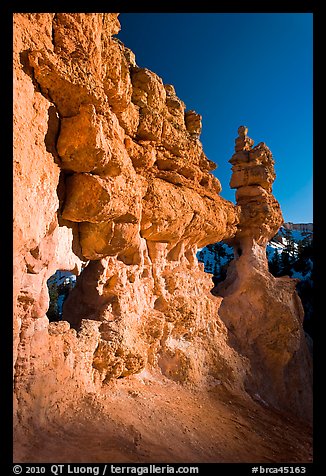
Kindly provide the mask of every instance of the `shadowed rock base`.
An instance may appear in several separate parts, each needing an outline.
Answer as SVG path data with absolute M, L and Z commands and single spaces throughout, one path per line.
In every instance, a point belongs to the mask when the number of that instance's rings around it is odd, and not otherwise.
M 87 395 L 78 400 L 78 408 L 73 402 L 62 412 L 39 425 L 23 430 L 15 445 L 15 462 L 62 462 L 171 463 L 194 463 L 247 462 L 268 463 L 272 462 L 305 463 L 312 461 L 311 438 L 311 429 L 282 413 L 273 411 L 265 403 L 229 393 L 221 386 L 213 383 L 207 391 L 194 391 L 179 385 L 158 375 L 151 375 L 143 372 L 137 376 L 117 380 L 112 388 L 103 390 L 95 396 Z

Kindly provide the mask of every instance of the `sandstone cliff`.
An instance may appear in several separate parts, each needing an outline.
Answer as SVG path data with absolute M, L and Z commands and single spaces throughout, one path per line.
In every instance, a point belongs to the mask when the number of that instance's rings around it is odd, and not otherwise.
M 284 228 L 291 230 L 295 230 L 303 232 L 313 232 L 313 223 L 295 223 L 289 222 L 283 224 Z
M 138 67 L 133 53 L 114 37 L 119 30 L 118 14 L 14 14 L 14 352 L 16 457 L 22 461 L 35 458 L 30 441 L 38 434 L 46 434 L 53 425 L 63 428 L 90 409 L 117 423 L 108 403 L 126 387 L 137 395 L 140 381 L 152 399 L 155 385 L 172 397 L 177 391 L 184 402 L 192 398 L 186 390 L 206 402 L 208 392 L 215 388 L 216 405 L 228 395 L 251 406 L 259 398 L 269 409 L 265 411 L 285 412 L 304 423 L 311 418 L 311 364 L 302 329 L 302 306 L 296 294 L 294 280 L 273 278 L 267 271 L 265 247 L 283 221 L 279 205 L 271 193 L 275 176 L 271 153 L 264 143 L 254 147 L 245 127 L 239 128 L 230 187 L 237 187 L 237 206 L 222 198 L 220 183 L 210 172 L 216 167 L 205 155 L 200 140 L 201 116 L 188 110 L 171 85 L 166 85 L 154 72 Z M 196 248 L 227 239 L 236 249 L 236 257 L 221 288 L 211 293 L 212 281 L 196 258 Z M 57 269 L 73 271 L 79 278 L 64 306 L 63 321 L 49 323 L 46 313 L 49 303 L 47 280 Z M 147 455 L 138 452 L 141 422 L 123 423 L 125 417 L 115 406 L 124 433 L 126 425 L 134 442 L 133 449 L 125 452 L 126 461 L 154 461 L 164 457 L 166 461 L 193 460 L 192 450 L 171 449 L 163 456 L 150 449 Z M 209 439 L 197 453 L 198 461 L 224 461 L 226 457 L 210 448 Z M 123 455 L 116 453 L 109 458 L 123 459 Z M 45 451 L 42 457 L 51 460 L 51 455 Z M 290 458 L 301 460 L 295 451 Z

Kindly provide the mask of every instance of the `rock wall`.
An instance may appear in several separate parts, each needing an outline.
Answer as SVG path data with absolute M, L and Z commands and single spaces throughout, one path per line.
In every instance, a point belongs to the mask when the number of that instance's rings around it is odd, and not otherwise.
M 187 111 L 173 88 L 148 69 L 138 67 L 133 53 L 114 37 L 120 29 L 117 14 L 14 14 L 14 339 L 15 419 L 18 433 L 30 424 L 39 425 L 65 411 L 73 394 L 76 401 L 87 393 L 96 393 L 116 379 L 144 371 L 155 372 L 179 383 L 204 389 L 214 378 L 233 391 L 255 393 L 258 385 L 265 399 L 280 408 L 285 405 L 302 418 L 309 418 L 310 393 L 305 388 L 310 365 L 301 325 L 302 310 L 291 280 L 272 278 L 267 272 L 264 246 L 283 221 L 279 206 L 270 191 L 275 177 L 269 152 L 265 144 L 253 148 L 244 128 L 240 129 L 231 185 L 237 188 L 237 206 L 222 198 L 220 183 L 210 172 L 216 167 L 204 154 L 200 140 L 201 117 L 193 111 Z M 240 247 L 243 255 L 233 263 L 235 278 L 230 274 L 218 295 L 211 294 L 212 282 L 196 259 L 197 248 L 223 240 L 231 240 L 237 251 Z M 72 271 L 78 275 L 76 286 L 65 303 L 62 322 L 49 322 L 46 316 L 49 300 L 46 280 L 58 269 Z M 294 386 L 298 390 L 292 399 L 285 393 Z M 250 300 L 258 288 L 264 304 L 258 299 Z M 245 318 L 249 305 L 253 319 Z M 265 361 L 259 368 L 256 360 L 261 358 Z
M 294 223 L 288 222 L 290 223 L 285 223 L 284 222 L 283 227 L 290 230 L 296 230 L 304 232 L 313 232 L 313 223 Z

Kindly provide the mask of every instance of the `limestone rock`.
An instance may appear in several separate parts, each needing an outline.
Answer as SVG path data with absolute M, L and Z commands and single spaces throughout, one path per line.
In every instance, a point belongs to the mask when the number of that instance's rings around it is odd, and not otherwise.
M 139 215 L 140 211 L 138 202 L 141 198 L 141 193 L 142 189 L 138 185 L 136 177 L 130 178 L 120 175 L 114 178 L 108 177 L 102 178 L 92 174 L 81 173 L 75 174 L 68 178 L 66 183 L 67 189 L 67 198 L 62 216 L 68 220 L 76 222 L 85 222 L 98 223 L 120 217 L 129 214 L 133 220 L 139 220 Z
M 115 176 L 120 174 L 128 161 L 123 144 L 124 138 L 124 131 L 120 126 L 115 115 L 109 112 L 104 116 L 96 114 L 94 106 L 90 104 L 85 106 L 81 105 L 79 114 L 75 116 L 67 118 L 63 118 L 61 122 L 60 134 L 58 139 L 57 148 L 58 153 L 62 161 L 62 168 L 76 172 L 93 172 L 100 175 L 104 175 Z
M 185 119 L 186 127 L 189 133 L 194 136 L 199 138 L 199 137 L 201 133 L 202 125 L 201 120 L 201 116 L 194 111 L 191 110 L 186 112 Z
M 83 222 L 80 226 L 80 241 L 84 256 L 89 260 L 99 259 L 106 256 L 124 255 L 124 262 L 129 255 L 134 265 L 139 258 L 139 249 L 140 245 L 139 230 L 139 225 L 132 215 L 126 215 L 108 222 L 95 223 Z
M 302 324 L 304 311 L 300 300 L 295 289 L 296 280 L 288 277 L 274 278 L 268 271 L 266 254 L 262 253 L 259 245 L 252 245 L 251 254 L 247 251 L 231 263 L 228 271 L 226 280 L 214 290 L 214 294 L 224 297 L 219 310 L 219 315 L 231 333 L 234 347 L 250 360 L 250 368 L 246 380 L 246 386 L 254 394 L 258 394 L 262 399 L 275 407 L 286 409 L 291 412 L 296 412 L 305 418 L 309 419 L 312 412 L 312 365 L 308 347 L 305 340 Z M 301 374 L 304 366 L 305 372 Z
M 250 369 L 246 378 L 246 388 L 273 406 L 300 413 L 303 418 L 309 419 L 312 411 L 312 384 L 311 361 L 302 326 L 303 316 L 303 307 L 295 289 L 296 281 L 288 277 L 274 278 L 268 271 L 268 264 L 266 254 L 266 244 L 275 234 L 283 221 L 280 207 L 272 193 L 272 183 L 275 179 L 274 164 L 271 152 L 265 144 L 261 143 L 252 149 L 253 142 L 247 135 L 248 129 L 242 125 L 238 130 L 239 136 L 236 140 L 235 154 L 231 159 L 233 173 L 230 185 L 237 188 L 236 195 L 237 203 L 241 209 L 237 233 L 229 242 L 234 248 L 235 258 L 228 268 L 226 280 L 213 289 L 214 295 L 224 297 L 218 313 L 232 335 L 232 344 L 241 354 L 249 359 Z
M 165 105 L 166 97 L 166 92 L 162 80 L 156 74 L 145 68 L 134 68 L 131 75 L 133 89 L 132 94 L 132 102 L 141 108 L 147 107 L 150 108 L 158 113 L 161 112 Z
M 279 205 L 272 193 L 272 184 L 275 180 L 274 161 L 271 152 L 263 142 L 252 148 L 254 141 L 247 136 L 248 129 L 244 126 L 240 126 L 238 130 L 239 135 L 236 140 L 235 153 L 229 161 L 232 165 L 232 169 L 233 173 L 230 182 L 230 186 L 237 189 L 236 194 L 237 203 L 241 209 L 240 222 L 237 234 L 237 239 L 241 241 L 241 237 L 250 236 L 259 244 L 264 245 L 274 236 L 281 225 L 283 221 L 282 213 Z
M 146 375 L 171 396 L 178 384 L 178 392 L 195 392 L 210 401 L 213 384 L 216 400 L 234 395 L 245 409 L 258 387 L 268 404 L 308 422 L 310 416 L 310 357 L 306 352 L 301 326 L 302 310 L 291 279 L 276 280 L 267 273 L 265 245 L 283 220 L 279 206 L 270 190 L 275 176 L 271 153 L 264 143 L 254 146 L 245 127 L 240 128 L 232 163 L 234 172 L 231 183 L 236 189 L 237 206 L 222 198 L 220 181 L 210 173 L 217 165 L 205 156 L 199 137 L 201 130 L 201 116 L 187 108 L 171 85 L 164 85 L 161 78 L 147 69 L 138 67 L 131 51 L 115 38 L 120 26 L 116 13 L 14 14 L 14 380 L 15 432 L 19 458 L 35 446 L 30 434 L 43 438 L 49 428 L 57 428 L 65 419 L 79 423 L 79 405 L 91 398 L 99 420 L 103 415 L 102 398 L 112 397 L 121 380 L 132 386 Z M 197 248 L 226 239 L 234 246 L 236 257 L 225 282 L 215 296 L 211 293 L 212 281 L 196 258 Z M 63 321 L 50 323 L 46 315 L 49 303 L 47 281 L 58 269 L 71 271 L 77 275 L 76 285 L 63 305 Z M 122 383 L 120 387 L 122 401 L 128 401 Z M 210 440 L 200 454 L 202 460 L 210 444 Z M 285 399 L 290 389 L 295 389 L 291 398 Z M 149 384 L 150 401 L 155 399 Z
M 175 183 L 169 184 L 170 180 L 165 175 L 165 180 L 159 179 L 153 179 L 148 189 L 143 201 L 142 228 L 142 236 L 151 241 L 169 242 L 172 246 L 182 239 L 186 240 L 191 245 L 196 244 L 200 247 L 204 246 L 212 241 L 220 241 L 224 235 L 231 235 L 237 222 L 237 215 L 232 206 L 223 206 L 223 212 L 219 205 L 219 198 L 216 194 L 216 201 L 214 202 L 185 187 L 178 187 Z M 228 214 L 228 220 L 226 221 L 226 214 Z
M 103 45 L 101 60 L 102 62 L 102 69 L 103 85 L 105 93 L 108 97 L 109 103 L 112 107 L 112 110 L 116 113 L 121 112 L 127 108 L 131 102 L 132 90 L 132 86 L 129 71 L 129 66 L 126 58 L 125 57 L 123 47 L 116 42 L 111 40 L 107 45 Z
M 162 137 L 163 123 L 163 117 L 159 113 L 154 110 L 147 107 L 143 107 L 140 111 L 140 116 L 138 128 L 137 132 L 137 136 L 139 140 L 148 141 L 153 141 L 160 142 Z

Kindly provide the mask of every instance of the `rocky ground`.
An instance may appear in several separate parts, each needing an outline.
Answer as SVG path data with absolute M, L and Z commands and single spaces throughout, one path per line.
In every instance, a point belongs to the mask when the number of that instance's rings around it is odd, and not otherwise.
M 105 386 L 100 394 L 87 396 L 75 407 L 74 403 L 55 421 L 49 421 L 48 426 L 30 431 L 28 439 L 15 445 L 15 462 L 70 462 L 181 463 L 278 462 L 307 463 L 312 461 L 312 443 L 311 428 L 270 408 L 264 402 L 229 393 L 218 381 L 212 382 L 211 388 L 205 392 L 196 391 L 155 375 L 143 371 L 140 375 L 114 381 L 110 387 Z

